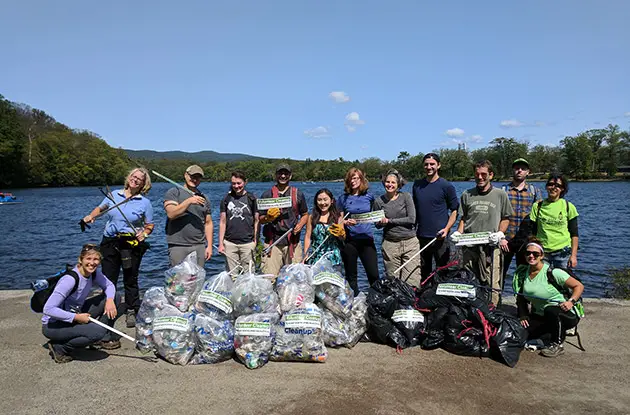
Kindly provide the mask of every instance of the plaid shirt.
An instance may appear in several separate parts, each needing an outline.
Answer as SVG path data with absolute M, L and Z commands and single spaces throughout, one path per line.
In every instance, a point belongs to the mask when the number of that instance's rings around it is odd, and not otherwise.
M 522 190 L 519 190 L 511 184 L 502 186 L 502 188 L 507 194 L 515 213 L 514 215 L 510 217 L 509 224 L 506 234 L 506 239 L 511 240 L 516 235 L 524 218 L 528 216 L 534 203 L 542 200 L 542 191 L 538 188 L 531 184 L 526 183 Z

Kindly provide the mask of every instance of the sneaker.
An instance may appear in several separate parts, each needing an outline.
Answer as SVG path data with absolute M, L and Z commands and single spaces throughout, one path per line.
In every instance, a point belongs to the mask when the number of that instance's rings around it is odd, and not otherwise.
M 91 348 L 95 349 L 112 350 L 118 349 L 122 346 L 119 340 L 111 340 L 109 341 L 100 341 L 95 343 L 91 345 Z
M 565 353 L 565 351 L 563 345 L 558 343 L 553 343 L 541 351 L 541 355 L 545 357 L 549 357 L 552 358 L 557 357 Z
M 48 345 L 49 353 L 56 363 L 67 363 L 73 360 L 73 357 L 69 355 L 64 353 L 61 347 L 61 346 L 53 344 L 54 343 L 49 342 Z
M 576 327 L 574 327 L 572 328 L 565 331 L 567 332 L 565 332 L 567 336 L 576 336 Z
M 126 313 L 126 327 L 129 328 L 134 328 L 136 325 L 135 311 L 131 311 Z

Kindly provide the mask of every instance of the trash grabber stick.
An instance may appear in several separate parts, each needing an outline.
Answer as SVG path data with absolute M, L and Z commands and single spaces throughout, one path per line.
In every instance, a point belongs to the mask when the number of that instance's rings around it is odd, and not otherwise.
M 135 343 L 137 343 L 137 342 L 134 338 L 103 323 L 102 322 L 91 317 L 89 317 L 89 320 L 94 323 L 110 331 Z
M 131 228 L 136 235 L 138 232 L 134 225 L 130 222 L 119 206 L 117 206 L 117 209 L 125 221 Z M 114 203 L 115 203 L 115 201 L 111 192 L 108 185 L 106 185 L 107 192 L 104 192 L 102 188 L 99 188 L 99 191 L 104 194 L 106 198 L 107 198 Z
M 319 246 L 316 249 L 311 252 L 311 254 L 306 257 L 303 262 L 306 263 L 326 242 L 331 235 L 330 233 L 329 233 Z M 350 214 L 350 212 L 347 212 L 344 216 L 342 220 L 345 220 Z
M 184 186 L 155 171 L 156 170 L 152 170 L 152 173 L 157 176 L 170 183 L 178 187 L 192 195 L 196 195 L 196 193 Z
M 263 252 L 265 255 L 269 253 L 273 247 L 277 245 L 280 242 L 292 232 L 294 228 L 292 226 L 290 229 L 281 236 L 273 243 L 263 250 Z
M 95 219 L 122 205 L 130 201 L 134 196 L 130 196 L 119 203 L 112 206 L 92 217 Z M 82 232 L 84 232 L 86 227 L 87 229 L 91 228 L 92 227 L 83 220 L 82 218 L 79 223 L 81 227 Z
M 404 263 L 401 266 L 395 270 L 393 274 L 396 274 L 406 266 L 412 260 L 417 256 L 421 254 L 423 251 L 437 240 L 437 237 L 435 237 L 421 249 L 417 253 L 412 256 Z

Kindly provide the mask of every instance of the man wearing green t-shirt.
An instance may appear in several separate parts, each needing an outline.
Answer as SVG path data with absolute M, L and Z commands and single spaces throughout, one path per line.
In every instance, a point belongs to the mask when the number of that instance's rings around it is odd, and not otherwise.
M 508 244 L 504 234 L 509 224 L 509 218 L 514 212 L 506 192 L 498 188 L 494 188 L 491 183 L 494 175 L 492 164 L 487 159 L 474 164 L 476 187 L 465 191 L 462 195 L 459 210 L 460 220 L 457 231 L 450 237 L 455 241 L 463 233 L 491 232 L 504 252 L 508 252 Z M 499 265 L 499 272 L 496 278 L 491 279 L 491 260 L 494 248 L 488 245 L 477 245 L 463 248 L 463 266 L 476 274 L 482 283 L 491 285 L 494 290 L 492 294 L 492 303 L 498 304 L 500 291 L 502 286 L 501 281 L 502 273 Z M 495 261 L 501 261 L 501 254 L 495 255 Z

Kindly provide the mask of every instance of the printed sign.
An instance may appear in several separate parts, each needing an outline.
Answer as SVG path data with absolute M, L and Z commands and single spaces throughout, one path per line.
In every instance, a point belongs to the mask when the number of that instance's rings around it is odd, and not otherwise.
M 185 332 L 190 330 L 190 324 L 188 319 L 181 317 L 156 317 L 153 322 L 153 330 L 174 330 L 178 331 Z
M 257 204 L 258 210 L 263 210 L 261 211 L 267 210 L 271 208 L 288 208 L 292 207 L 292 201 L 290 196 L 285 197 L 273 198 L 261 199 L 257 199 Z
M 417 322 L 424 323 L 424 317 L 418 310 L 410 309 L 402 309 L 394 311 L 392 318 L 391 318 L 393 322 Z
M 356 220 L 357 223 L 373 223 L 378 222 L 385 217 L 384 210 L 375 211 L 359 214 L 352 214 L 349 218 Z
M 200 293 L 198 297 L 198 301 L 213 306 L 222 311 L 226 313 L 232 313 L 232 303 L 230 299 L 216 292 L 208 290 L 205 290 Z
M 271 323 L 267 322 L 240 322 L 235 324 L 235 334 L 241 336 L 264 336 L 269 337 L 271 329 Z
M 468 284 L 446 283 L 442 283 L 438 285 L 436 292 L 437 295 L 452 296 L 457 297 L 472 298 L 476 295 L 476 290 L 474 286 Z
M 321 328 L 321 315 L 319 312 L 306 310 L 298 310 L 298 311 L 285 315 L 285 328 Z
M 313 285 L 319 285 L 324 283 L 328 283 L 339 286 L 339 287 L 344 288 L 345 286 L 345 280 L 339 275 L 335 273 L 326 272 L 322 272 L 314 276 L 313 281 Z
M 491 232 L 481 232 L 477 233 L 471 233 L 463 234 L 458 237 L 458 241 L 455 246 L 470 245 L 487 244 L 489 241 L 489 236 Z

